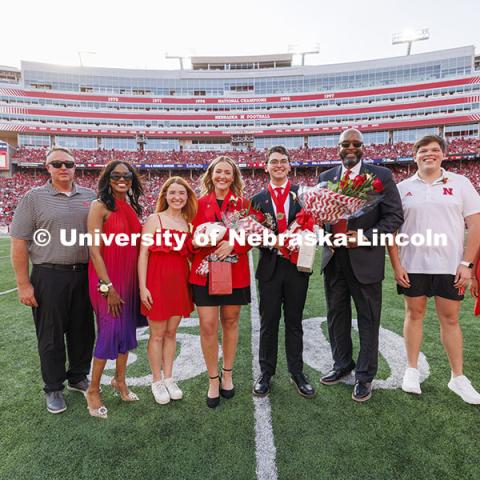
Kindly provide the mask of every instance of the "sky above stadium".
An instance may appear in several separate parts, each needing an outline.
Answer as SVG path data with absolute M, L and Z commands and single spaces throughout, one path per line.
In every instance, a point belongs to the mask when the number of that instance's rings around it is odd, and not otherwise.
M 480 2 L 476 0 L 379 0 L 358 1 L 348 0 L 332 2 L 316 0 L 244 0 L 238 1 L 200 0 L 81 0 L 29 0 L 21 2 L 3 2 L 0 9 L 2 20 L 2 46 L 0 50 L 0 65 L 20 67 L 20 60 L 38 61 L 58 64 L 130 68 L 169 69 L 178 68 L 178 61 L 165 59 L 166 55 L 190 57 L 196 55 L 233 55 L 266 54 L 320 50 L 319 54 L 306 57 L 306 64 L 336 63 L 404 55 L 407 45 L 392 45 L 392 34 L 409 29 L 430 28 L 430 39 L 413 44 L 412 53 L 417 53 L 474 44 L 480 54 Z

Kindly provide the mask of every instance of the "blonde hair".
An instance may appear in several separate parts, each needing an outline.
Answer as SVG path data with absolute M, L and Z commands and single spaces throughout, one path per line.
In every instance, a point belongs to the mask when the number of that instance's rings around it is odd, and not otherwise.
M 187 192 L 187 201 L 185 205 L 182 209 L 182 214 L 188 224 L 192 221 L 196 214 L 198 205 L 195 193 L 186 180 L 178 176 L 173 176 L 166 181 L 162 186 L 157 199 L 155 211 L 157 213 L 164 211 L 169 207 L 166 199 L 166 195 L 169 187 L 173 184 L 178 184 L 183 186 Z
M 72 153 L 68 148 L 60 146 L 52 146 L 48 151 L 45 158 L 46 158 L 46 162 L 47 162 L 50 155 L 58 151 L 66 153 L 68 155 L 74 160 L 74 157 Z
M 211 193 L 214 189 L 212 178 L 213 172 L 217 165 L 222 162 L 228 163 L 232 167 L 233 173 L 233 181 L 231 187 L 230 187 L 233 194 L 240 197 L 243 195 L 244 185 L 240 169 L 231 157 L 221 155 L 217 157 L 209 164 L 207 169 L 200 179 L 201 189 L 201 194 L 204 195 Z

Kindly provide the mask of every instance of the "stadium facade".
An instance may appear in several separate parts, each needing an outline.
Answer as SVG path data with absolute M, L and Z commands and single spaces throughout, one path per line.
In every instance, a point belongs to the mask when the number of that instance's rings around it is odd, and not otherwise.
M 340 130 L 352 125 L 364 132 L 366 143 L 382 144 L 413 141 L 423 134 L 438 133 L 447 137 L 478 137 L 480 117 L 480 62 L 473 45 L 445 50 L 407 56 L 340 64 L 313 66 L 293 66 L 291 54 L 239 57 L 192 57 L 192 69 L 160 71 L 61 66 L 23 61 L 20 69 L 0 66 L 0 139 L 12 147 L 43 147 L 55 144 L 77 149 L 156 150 L 226 150 L 253 146 L 259 149 L 280 143 L 292 148 L 334 146 Z

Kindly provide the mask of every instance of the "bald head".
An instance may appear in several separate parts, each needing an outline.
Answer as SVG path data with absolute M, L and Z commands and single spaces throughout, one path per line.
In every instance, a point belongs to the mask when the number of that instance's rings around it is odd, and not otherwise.
M 363 153 L 363 135 L 359 130 L 351 128 L 353 129 L 348 129 L 342 132 L 339 139 L 338 150 L 338 154 L 342 161 L 343 165 L 347 168 L 352 168 L 361 160 Z
M 339 143 L 341 143 L 344 139 L 346 136 L 350 136 L 352 135 L 359 139 L 359 141 L 363 143 L 363 137 L 362 133 L 359 130 L 352 128 L 345 130 L 341 133 L 339 140 Z

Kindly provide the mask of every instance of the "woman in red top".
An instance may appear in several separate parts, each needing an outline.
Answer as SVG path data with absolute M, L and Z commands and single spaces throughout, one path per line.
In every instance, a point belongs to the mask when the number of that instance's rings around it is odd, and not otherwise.
M 199 314 L 201 345 L 210 379 L 207 397 L 207 405 L 211 408 L 218 406 L 221 394 L 224 398 L 232 398 L 234 394 L 232 372 L 238 341 L 238 323 L 241 305 L 250 304 L 250 275 L 247 254 L 249 246 L 242 246 L 237 243 L 230 245 L 227 232 L 226 238 L 214 246 L 199 247 L 193 241 L 196 251 L 192 263 L 190 282 L 193 286 L 193 297 Z M 242 197 L 244 185 L 239 168 L 230 157 L 220 156 L 212 161 L 201 179 L 202 195 L 198 203 L 198 212 L 193 221 L 194 229 L 203 223 L 222 221 L 224 214 L 249 208 L 249 202 Z M 203 260 L 214 252 L 222 261 L 229 255 L 237 255 L 239 261 L 232 264 L 232 295 L 210 295 L 208 289 L 208 277 L 198 274 L 197 269 Z M 221 383 L 218 373 L 218 334 L 219 318 L 222 326 L 223 373 Z
M 140 316 L 140 301 L 138 293 L 137 268 L 138 247 L 130 241 L 122 245 L 112 240 L 111 243 L 94 244 L 90 246 L 89 287 L 90 299 L 96 315 L 97 329 L 97 337 L 92 368 L 91 382 L 85 395 L 90 415 L 99 418 L 107 418 L 107 410 L 102 401 L 100 393 L 100 382 L 107 360 L 116 360 L 116 370 L 111 382 L 112 387 L 120 396 L 123 401 L 137 401 L 139 396 L 130 391 L 126 383 L 126 370 L 129 351 L 137 347 L 136 328 L 145 324 L 145 319 Z M 100 233 L 116 238 L 120 235 L 138 235 L 141 231 L 141 225 L 138 217 L 141 213 L 141 207 L 138 202 L 143 190 L 140 179 L 134 168 L 128 162 L 116 160 L 109 163 L 100 176 L 98 184 L 98 200 L 92 202 L 88 217 L 88 232 L 93 235 Z
M 197 210 L 197 200 L 195 194 L 187 182 L 179 177 L 170 177 L 162 187 L 157 201 L 156 213 L 150 215 L 143 228 L 142 234 L 154 236 L 155 242 L 149 247 L 142 241 L 138 263 L 140 295 L 142 304 L 141 311 L 148 319 L 150 330 L 147 352 L 152 372 L 152 392 L 157 403 L 165 404 L 171 400 L 179 400 L 184 396 L 172 376 L 173 364 L 176 351 L 176 332 L 182 317 L 188 317 L 193 310 L 191 289 L 188 283 L 189 271 L 189 258 L 191 250 L 191 237 L 189 226 Z

